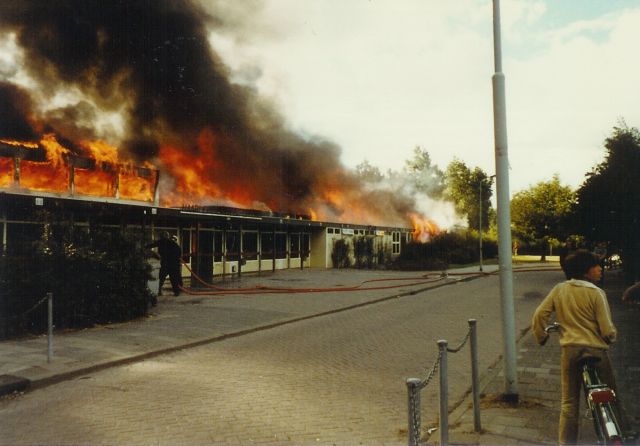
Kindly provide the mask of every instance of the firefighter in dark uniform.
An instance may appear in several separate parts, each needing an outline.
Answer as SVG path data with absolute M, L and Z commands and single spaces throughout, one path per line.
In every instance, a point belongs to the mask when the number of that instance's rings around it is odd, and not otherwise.
M 169 277 L 174 295 L 176 296 L 180 295 L 180 287 L 182 286 L 181 265 L 181 258 L 182 254 L 181 249 L 174 237 L 170 237 L 168 232 L 162 232 L 159 239 L 145 246 L 147 248 L 157 248 L 160 259 L 160 265 L 158 291 L 158 295 L 161 295 L 162 287 L 167 276 Z

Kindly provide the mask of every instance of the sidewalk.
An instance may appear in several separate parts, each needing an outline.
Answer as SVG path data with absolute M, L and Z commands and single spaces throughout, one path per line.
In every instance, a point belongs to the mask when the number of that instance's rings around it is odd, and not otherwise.
M 475 433 L 472 404 L 470 397 L 449 416 L 450 429 L 449 444 L 512 445 L 557 444 L 560 389 L 560 346 L 552 339 L 543 347 L 538 346 L 529 330 L 518 342 L 517 366 L 519 403 L 515 405 L 500 401 L 500 395 L 504 390 L 504 376 L 501 361 L 494 370 L 490 370 L 481 386 L 481 433 Z M 616 375 L 619 392 L 633 429 L 637 431 L 640 424 L 640 354 L 640 325 L 638 319 L 640 312 L 637 308 L 630 308 L 623 305 L 619 299 L 626 286 L 618 272 L 607 272 L 603 287 L 607 293 L 615 323 L 619 333 L 618 342 L 611 348 L 611 356 Z M 597 444 L 592 423 L 585 415 L 581 419 L 579 444 Z M 435 432 L 428 443 L 436 443 L 440 440 Z M 586 414 L 586 409 L 582 406 L 580 414 Z

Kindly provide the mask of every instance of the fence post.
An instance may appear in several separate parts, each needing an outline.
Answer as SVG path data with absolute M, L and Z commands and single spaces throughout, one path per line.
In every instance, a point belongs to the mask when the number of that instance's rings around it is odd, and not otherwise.
M 419 446 L 421 433 L 421 408 L 420 387 L 421 381 L 416 378 L 408 378 L 406 382 L 408 393 L 408 446 Z
M 444 340 L 437 341 L 440 351 L 440 420 L 440 446 L 448 446 L 448 390 L 447 373 L 448 375 L 447 366 L 447 348 L 448 342 Z
M 475 432 L 481 432 L 481 422 L 479 398 L 479 384 L 478 361 L 477 330 L 477 323 L 476 319 L 468 319 L 470 334 L 470 348 L 472 375 L 472 391 L 473 399 L 474 421 L 474 428 Z
M 47 358 L 47 362 L 51 363 L 53 359 L 53 296 L 52 292 L 47 292 L 48 308 L 48 337 Z

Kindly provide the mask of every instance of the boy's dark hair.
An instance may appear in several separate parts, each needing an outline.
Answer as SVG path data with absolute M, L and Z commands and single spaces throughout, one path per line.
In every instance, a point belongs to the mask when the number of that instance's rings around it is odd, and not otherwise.
M 583 280 L 585 275 L 591 267 L 595 266 L 600 264 L 600 259 L 596 255 L 589 251 L 582 249 L 580 249 L 568 255 L 564 262 L 563 270 L 567 279 L 574 279 Z

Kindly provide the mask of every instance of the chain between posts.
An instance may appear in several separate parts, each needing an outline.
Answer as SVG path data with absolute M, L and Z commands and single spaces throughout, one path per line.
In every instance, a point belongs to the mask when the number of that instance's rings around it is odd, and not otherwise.
M 430 370 L 429 370 L 425 379 L 421 381 L 420 380 L 419 389 L 423 389 L 424 388 L 428 385 L 435 375 L 439 367 L 443 355 L 442 351 L 439 351 L 438 357 L 436 359 Z M 425 371 L 427 370 L 426 368 Z
M 12 316 L 15 318 L 23 317 L 24 316 L 35 310 L 36 308 L 46 301 L 47 301 L 48 297 L 49 296 L 46 296 L 39 301 L 33 306 L 29 309 L 23 313 L 18 315 Z
M 427 377 L 420 382 L 419 388 L 422 389 L 426 387 L 430 382 L 435 375 L 437 371 L 443 356 L 443 351 L 439 349 L 439 353 L 431 369 L 427 373 Z M 471 328 L 469 328 L 463 340 L 458 347 L 454 348 L 447 348 L 447 352 L 452 353 L 456 353 L 460 351 L 466 344 L 470 338 L 471 332 Z
M 409 414 L 409 446 L 420 446 L 421 424 L 420 391 L 428 385 L 431 381 L 440 367 L 446 353 L 457 353 L 464 347 L 469 340 L 475 327 L 475 320 L 469 320 L 469 328 L 462 342 L 455 348 L 450 348 L 446 347 L 446 341 L 439 341 L 440 346 L 438 356 L 434 362 L 430 370 L 426 369 L 427 375 L 425 379 L 421 380 L 414 378 L 407 379 Z M 448 434 L 442 431 L 440 435 L 445 435 L 441 440 L 443 445 L 448 444 Z M 443 429 L 448 431 L 448 421 L 444 421 L 444 426 L 440 426 L 441 432 Z M 446 364 L 442 365 L 444 371 Z M 472 341 L 472 349 L 475 348 Z
M 447 352 L 452 353 L 456 353 L 458 352 L 463 348 L 470 338 L 471 332 L 471 327 L 470 327 L 465 337 L 458 347 L 454 348 L 451 348 L 447 347 Z

